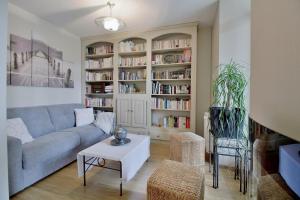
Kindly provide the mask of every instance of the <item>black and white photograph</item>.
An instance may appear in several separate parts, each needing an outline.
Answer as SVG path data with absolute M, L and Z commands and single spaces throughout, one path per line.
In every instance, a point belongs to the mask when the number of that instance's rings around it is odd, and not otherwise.
M 59 88 L 63 88 L 63 82 L 64 78 L 63 69 L 63 52 L 61 51 L 59 51 L 51 47 L 49 47 L 49 87 Z
M 9 85 L 18 86 L 31 86 L 31 79 L 32 69 L 31 65 L 32 55 L 31 40 L 12 34 L 10 36 L 10 46 L 8 47 L 10 50 L 10 58 L 8 62 L 8 76 L 7 80 Z
M 64 88 L 74 88 L 74 76 L 73 67 L 73 63 L 68 61 L 64 61 L 63 64 L 63 72 L 64 70 L 63 75 L 64 79 L 63 84 L 64 84 Z
M 32 39 L 32 54 L 33 52 L 32 61 L 32 86 L 37 87 L 48 87 L 49 85 L 49 71 L 48 69 L 49 65 L 48 61 L 49 55 L 49 49 L 47 44 L 40 40 Z

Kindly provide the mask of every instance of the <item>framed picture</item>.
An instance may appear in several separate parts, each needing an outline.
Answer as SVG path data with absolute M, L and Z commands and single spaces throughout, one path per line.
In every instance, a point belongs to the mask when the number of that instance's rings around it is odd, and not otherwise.
M 61 51 L 59 51 L 51 47 L 49 47 L 49 61 L 48 65 L 49 75 L 49 87 L 59 88 L 63 88 L 63 82 L 64 78 L 63 69 L 63 52 Z
M 73 63 L 68 61 L 64 61 L 63 66 L 63 70 L 64 70 L 63 74 L 64 80 L 64 88 L 74 88 L 74 76 Z
M 31 67 L 32 55 L 31 40 L 12 34 L 10 36 L 9 50 L 10 48 L 9 55 L 10 53 L 7 67 L 8 73 L 7 71 L 8 78 L 7 78 L 9 85 L 18 86 L 31 86 L 31 81 L 32 69 Z

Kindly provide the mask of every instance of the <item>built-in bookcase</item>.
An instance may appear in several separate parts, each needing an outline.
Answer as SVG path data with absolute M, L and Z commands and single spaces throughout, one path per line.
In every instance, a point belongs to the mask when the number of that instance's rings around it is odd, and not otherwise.
M 147 61 L 146 40 L 141 38 L 130 38 L 123 40 L 119 43 L 119 48 L 118 53 L 119 57 L 118 68 L 118 89 L 120 94 L 146 94 L 146 89 L 147 71 L 146 73 Z
M 86 46 L 85 51 L 85 67 L 84 65 L 85 73 L 85 107 L 92 107 L 96 110 L 107 111 L 113 111 L 113 87 L 114 55 L 114 44 L 109 42 L 97 42 Z
M 191 118 L 190 114 L 192 102 L 191 101 L 191 92 L 192 54 L 191 35 L 176 33 L 170 33 L 154 38 L 152 42 L 151 79 L 152 88 L 151 99 L 151 126 L 156 129 L 172 129 L 189 130 L 191 127 Z
M 89 37 L 82 40 L 82 44 L 84 63 L 84 81 L 86 88 L 84 92 L 84 97 L 87 105 L 103 111 L 112 111 L 116 113 L 117 119 L 117 125 L 127 128 L 129 132 L 140 134 L 149 134 L 152 138 L 157 139 L 167 140 L 170 134 L 177 132 L 188 131 L 195 131 L 196 123 L 196 95 L 197 39 L 197 24 L 189 25 L 177 26 L 173 28 L 164 28 L 146 32 L 109 34 L 102 36 Z

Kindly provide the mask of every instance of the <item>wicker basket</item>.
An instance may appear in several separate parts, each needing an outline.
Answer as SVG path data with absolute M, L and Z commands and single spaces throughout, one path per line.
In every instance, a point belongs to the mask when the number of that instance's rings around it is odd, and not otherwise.
M 204 195 L 205 179 L 204 172 L 201 167 L 197 167 L 186 165 L 182 163 L 174 161 L 165 160 L 162 164 L 151 176 L 148 180 L 147 187 L 147 199 L 150 200 L 204 200 Z
M 191 132 L 183 132 L 179 133 L 175 133 L 171 134 L 170 139 L 170 159 L 194 166 L 204 166 L 205 164 L 205 139 L 202 137 L 195 134 Z

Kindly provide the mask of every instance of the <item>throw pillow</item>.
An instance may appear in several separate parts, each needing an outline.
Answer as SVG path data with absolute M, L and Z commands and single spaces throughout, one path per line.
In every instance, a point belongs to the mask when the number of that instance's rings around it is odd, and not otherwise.
M 115 125 L 115 113 L 111 112 L 98 112 L 96 118 L 95 122 L 94 123 L 97 127 L 101 129 L 107 134 L 111 134 L 114 129 Z
M 88 125 L 94 122 L 94 117 L 93 108 L 85 108 L 81 109 L 74 109 L 76 118 L 76 125 L 77 127 L 80 126 Z
M 12 119 L 8 119 L 7 122 L 5 132 L 8 136 L 11 136 L 17 138 L 21 140 L 22 144 L 27 143 L 33 141 L 33 137 L 30 134 L 26 126 L 21 118 L 14 118 Z

